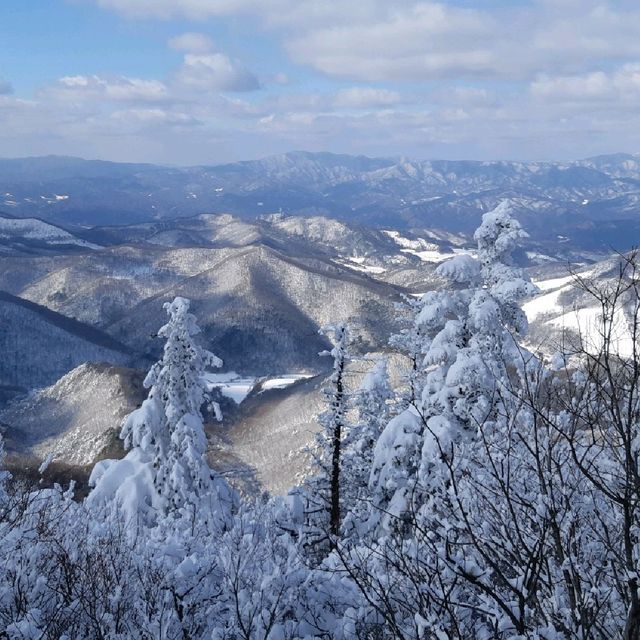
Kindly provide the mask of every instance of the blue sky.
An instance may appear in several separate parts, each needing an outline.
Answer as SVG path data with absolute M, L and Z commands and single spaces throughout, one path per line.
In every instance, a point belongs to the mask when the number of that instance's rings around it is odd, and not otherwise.
M 431 158 L 514 159 L 572 159 L 604 152 L 640 152 L 640 4 L 631 1 L 569 0 L 461 0 L 441 3 L 419 0 L 137 0 L 4 0 L 0 5 L 0 156 L 63 154 L 119 160 L 185 164 L 212 163 L 258 157 L 294 149 Z

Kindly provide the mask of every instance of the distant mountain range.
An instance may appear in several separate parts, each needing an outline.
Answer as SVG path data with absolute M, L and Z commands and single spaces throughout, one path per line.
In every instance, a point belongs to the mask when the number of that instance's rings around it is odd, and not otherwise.
M 640 235 L 640 155 L 616 154 L 567 163 L 543 162 L 414 161 L 406 159 L 357 157 L 324 153 L 294 152 L 258 160 L 221 165 L 178 168 L 84 160 L 57 156 L 0 160 L 0 209 L 17 217 L 36 217 L 62 225 L 107 225 L 141 223 L 208 213 L 231 213 L 249 220 L 274 212 L 307 216 L 321 215 L 380 228 L 436 229 L 469 234 L 477 225 L 481 215 L 502 199 L 509 198 L 533 239 L 553 247 L 569 242 L 573 247 L 588 250 L 627 249 Z

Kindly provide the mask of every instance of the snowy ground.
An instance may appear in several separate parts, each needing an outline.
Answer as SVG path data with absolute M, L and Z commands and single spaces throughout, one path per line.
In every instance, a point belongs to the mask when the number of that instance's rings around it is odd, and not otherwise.
M 584 348 L 592 352 L 597 352 L 603 346 L 603 325 L 600 305 L 586 304 L 584 297 L 580 297 L 573 274 L 567 276 L 537 281 L 535 283 L 541 293 L 524 304 L 523 308 L 531 325 L 544 326 L 553 333 L 559 335 L 566 330 L 580 337 Z M 612 346 L 620 356 L 627 357 L 633 354 L 633 341 L 628 320 L 620 307 L 616 312 L 611 332 Z M 591 269 L 578 274 L 585 279 L 595 275 Z
M 269 377 L 253 378 L 243 377 L 235 372 L 228 372 L 224 373 L 207 373 L 205 377 L 209 390 L 216 388 L 220 389 L 221 393 L 225 396 L 233 400 L 238 405 L 242 403 L 251 392 L 256 388 L 259 394 L 268 390 L 285 388 L 299 381 L 312 377 L 312 374 L 290 373 Z
M 344 260 L 339 261 L 339 263 L 354 270 L 374 275 L 378 275 L 387 272 L 385 268 L 378 266 L 365 264 L 365 257 L 349 257 Z
M 409 239 L 401 235 L 398 231 L 392 230 L 385 230 L 382 232 L 393 239 L 400 248 L 400 252 L 411 254 L 417 256 L 421 261 L 425 262 L 438 263 L 460 254 L 473 254 L 473 251 L 464 249 L 456 248 L 449 252 L 442 252 L 440 246 L 434 243 L 430 243 L 422 238 L 418 238 L 415 240 Z
M 52 244 L 75 245 L 82 247 L 94 249 L 99 249 L 99 246 L 85 241 L 60 228 L 35 218 L 26 218 L 16 219 L 0 217 L 0 239 L 10 239 L 15 240 L 19 239 L 40 241 Z

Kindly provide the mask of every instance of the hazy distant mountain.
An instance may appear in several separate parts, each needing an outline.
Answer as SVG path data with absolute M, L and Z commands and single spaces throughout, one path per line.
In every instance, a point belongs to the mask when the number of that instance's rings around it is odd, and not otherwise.
M 288 214 L 323 215 L 380 227 L 405 228 L 435 228 L 468 233 L 476 227 L 482 212 L 491 208 L 502 198 L 511 198 L 518 214 L 534 238 L 554 244 L 568 236 L 576 248 L 603 249 L 611 245 L 624 250 L 640 229 L 637 213 L 640 202 L 640 156 L 618 154 L 569 163 L 529 162 L 417 161 L 402 159 L 375 159 L 320 153 L 295 152 L 258 160 L 208 167 L 170 168 L 150 165 L 124 164 L 56 157 L 9 160 L 0 160 L 0 207 L 19 217 L 34 216 L 64 224 L 108 225 L 151 221 L 209 212 L 234 213 L 248 220 L 279 210 Z M 606 222 L 605 234 L 594 234 L 590 225 Z

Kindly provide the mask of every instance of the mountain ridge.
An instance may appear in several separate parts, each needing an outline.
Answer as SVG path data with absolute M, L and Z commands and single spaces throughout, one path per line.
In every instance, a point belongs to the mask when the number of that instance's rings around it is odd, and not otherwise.
M 0 160 L 0 206 L 12 216 L 35 217 L 67 227 L 128 225 L 188 217 L 203 213 L 232 214 L 249 221 L 279 211 L 288 215 L 311 216 L 321 215 L 376 228 L 441 228 L 459 233 L 471 233 L 484 213 L 506 197 L 512 200 L 516 214 L 535 239 L 553 243 L 557 234 L 569 237 L 582 223 L 603 220 L 615 224 L 614 240 L 618 249 L 626 250 L 629 236 L 636 231 L 640 201 L 640 154 L 609 154 L 568 162 L 533 161 L 414 160 L 406 158 L 383 158 L 297 151 L 264 158 L 216 165 L 196 165 L 189 167 L 119 163 L 55 157 Z

